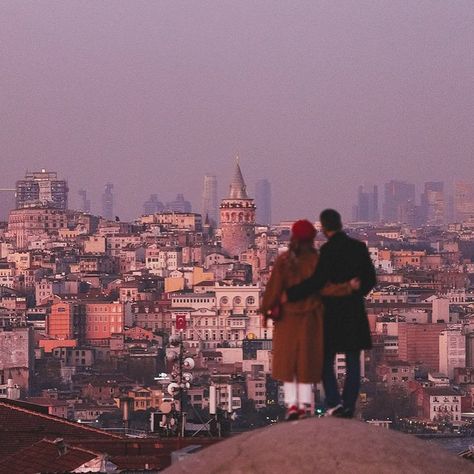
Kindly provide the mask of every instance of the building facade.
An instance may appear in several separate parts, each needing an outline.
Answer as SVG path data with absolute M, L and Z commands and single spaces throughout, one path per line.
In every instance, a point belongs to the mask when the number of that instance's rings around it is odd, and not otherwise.
M 24 179 L 17 181 L 16 186 L 16 208 L 21 209 L 32 206 L 45 206 L 65 210 L 68 206 L 68 188 L 67 181 L 59 179 L 56 172 L 48 172 L 44 169 L 39 172 L 32 172 L 25 175 Z

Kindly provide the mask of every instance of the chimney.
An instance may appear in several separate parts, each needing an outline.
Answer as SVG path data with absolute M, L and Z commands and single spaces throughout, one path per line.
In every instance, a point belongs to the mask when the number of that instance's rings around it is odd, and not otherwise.
M 67 452 L 67 447 L 65 443 L 63 438 L 58 438 L 53 441 L 53 442 L 57 449 L 60 457 L 66 454 Z

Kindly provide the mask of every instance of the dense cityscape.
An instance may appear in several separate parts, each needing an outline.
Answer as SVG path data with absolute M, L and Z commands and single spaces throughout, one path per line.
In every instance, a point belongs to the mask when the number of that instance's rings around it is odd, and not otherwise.
M 233 171 L 229 165 L 228 194 L 218 203 L 217 180 L 212 174 L 204 177 L 201 208 L 197 214 L 182 194 L 164 205 L 155 193 L 144 203 L 142 215 L 132 222 L 124 222 L 115 216 L 113 186 L 108 182 L 102 197 L 102 216 L 92 215 L 86 190 L 79 191 L 82 204 L 79 210 L 69 209 L 68 183 L 54 172 L 43 170 L 26 174 L 12 189 L 1 190 L 2 218 L 0 233 L 0 407 L 2 418 L 22 425 L 25 416 L 53 415 L 88 428 L 91 447 L 109 452 L 102 444 L 126 434 L 141 442 L 143 454 L 151 440 L 197 437 L 207 444 L 229 435 L 278 422 L 284 413 L 281 385 L 272 379 L 272 325 L 264 327 L 259 309 L 262 295 L 276 257 L 287 248 L 293 221 L 271 222 L 271 186 L 267 179 L 258 181 L 254 198 L 248 190 L 237 158 Z M 463 438 L 474 434 L 474 183 L 455 181 L 451 195 L 442 182 L 426 182 L 419 200 L 411 183 L 391 181 L 384 186 L 381 200 L 376 186 L 358 188 L 351 222 L 344 223 L 348 234 L 366 243 L 377 272 L 378 285 L 366 298 L 374 349 L 361 353 L 362 387 L 356 417 L 369 423 L 426 437 Z M 312 411 L 316 416 L 324 414 L 324 394 L 320 385 L 315 387 Z M 116 466 L 129 468 L 119 448 L 108 460 Z M 342 382 L 345 372 L 344 355 L 336 359 L 337 376 Z M 18 449 L 34 448 L 41 438 L 19 442 Z M 160 468 L 155 454 L 150 454 L 145 464 Z M 317 234 L 317 245 L 324 243 L 324 236 Z M 132 452 L 128 451 L 128 462 L 135 462 Z

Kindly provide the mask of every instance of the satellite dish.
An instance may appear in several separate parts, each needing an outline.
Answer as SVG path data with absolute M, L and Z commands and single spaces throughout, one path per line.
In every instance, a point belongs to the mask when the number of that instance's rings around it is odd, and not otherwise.
M 192 370 L 195 366 L 195 362 L 193 358 L 189 357 L 188 357 L 184 359 L 183 364 L 184 368 L 188 370 Z
M 167 390 L 170 395 L 174 395 L 179 389 L 179 385 L 177 383 L 173 382 L 168 385 Z
M 166 357 L 168 361 L 178 360 L 176 359 L 180 356 L 179 355 L 177 351 L 167 351 Z
M 184 374 L 183 372 L 183 378 L 185 382 L 191 382 L 193 379 L 193 375 L 190 373 L 189 372 L 185 372 Z
M 159 407 L 161 412 L 167 414 L 171 412 L 172 408 L 172 404 L 169 402 L 162 402 Z

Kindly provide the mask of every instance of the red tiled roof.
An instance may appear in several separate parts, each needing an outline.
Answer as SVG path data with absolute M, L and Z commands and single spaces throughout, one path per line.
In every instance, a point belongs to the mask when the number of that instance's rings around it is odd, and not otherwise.
M 7 456 L 16 462 L 20 462 L 16 458 L 29 459 L 24 453 L 28 453 L 30 449 L 38 449 L 34 446 L 46 437 L 50 439 L 63 438 L 66 444 L 75 448 L 79 448 L 88 453 L 93 453 L 94 457 L 84 460 L 94 459 L 96 452 L 107 454 L 112 462 L 122 469 L 144 469 L 145 465 L 158 469 L 163 469 L 171 464 L 171 453 L 191 444 L 198 444 L 205 447 L 221 440 L 213 438 L 166 438 L 162 439 L 152 438 L 139 439 L 125 438 L 60 418 L 26 409 L 22 407 L 11 405 L 6 402 L 0 402 L 0 460 Z M 36 472 L 65 472 L 71 469 L 61 465 L 47 464 L 39 470 L 34 471 L 20 470 L 4 470 L 3 460 L 0 464 L 0 474 L 10 474 Z M 44 457 L 43 462 L 50 463 L 50 459 Z
M 65 453 L 61 455 L 55 442 L 51 440 L 44 439 L 15 453 L 0 461 L 0 474 L 34 474 L 40 472 L 68 472 L 76 469 L 85 463 L 98 457 L 102 454 L 80 448 L 67 445 Z
M 0 459 L 17 452 L 41 440 L 46 436 L 50 438 L 64 438 L 67 444 L 84 439 L 120 439 L 120 437 L 103 431 L 76 423 L 60 418 L 11 405 L 5 402 L 0 402 Z

